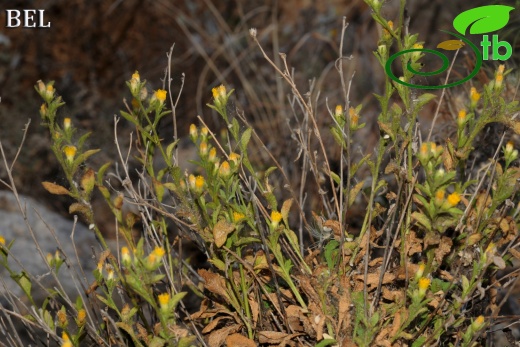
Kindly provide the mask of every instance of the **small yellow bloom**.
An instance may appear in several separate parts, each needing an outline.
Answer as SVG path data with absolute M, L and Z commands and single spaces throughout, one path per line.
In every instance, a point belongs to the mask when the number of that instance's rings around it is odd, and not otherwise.
M 195 124 L 191 124 L 189 130 L 189 134 L 193 141 L 195 141 L 197 139 L 198 135 L 198 130 Z
M 46 87 L 46 96 L 48 99 L 52 99 L 54 95 L 55 90 L 53 86 L 54 85 L 48 84 Z
M 419 291 L 419 295 L 423 298 L 426 293 L 426 291 L 429 287 L 431 282 L 430 279 L 423 277 L 421 277 L 418 282 Z
M 73 347 L 73 345 L 67 333 L 65 332 L 63 332 L 62 335 L 63 342 L 61 346 L 62 347 Z
M 216 160 L 216 156 L 217 152 L 215 147 L 211 148 L 209 152 L 208 159 L 211 162 L 215 162 Z
M 475 103 L 478 102 L 481 96 L 481 94 L 477 92 L 475 87 L 471 87 L 470 92 L 470 97 L 471 101 Z
M 420 154 L 424 156 L 427 156 L 429 154 L 428 145 L 427 143 L 422 143 L 420 149 Z
M 77 151 L 77 148 L 74 146 L 65 146 L 64 149 L 64 151 L 67 161 L 72 162 Z
M 40 113 L 42 117 L 45 117 L 47 114 L 47 108 L 46 104 L 42 104 L 40 108 Z
M 230 161 L 234 162 L 235 165 L 238 165 L 240 159 L 240 155 L 234 152 L 232 152 L 231 154 L 230 152 L 229 159 Z
M 47 263 L 51 266 L 53 266 L 54 262 L 54 258 L 52 254 L 51 253 L 47 253 L 46 257 Z
M 219 171 L 219 176 L 223 178 L 224 178 L 228 177 L 231 173 L 231 169 L 228 161 L 224 161 L 220 166 Z
M 276 211 L 273 210 L 271 213 L 271 223 L 273 227 L 274 228 L 276 229 L 277 228 L 279 224 L 282 219 L 282 215 L 280 212 Z
M 466 109 L 465 111 L 464 109 L 459 111 L 458 116 L 457 122 L 459 126 L 463 126 L 465 124 L 467 117 Z
M 208 153 L 209 150 L 208 145 L 206 141 L 204 141 L 200 143 L 199 148 L 199 154 L 203 157 L 205 157 Z
M 235 211 L 233 211 L 233 221 L 236 223 L 245 218 L 245 215 L 239 212 Z
M 162 105 L 166 99 L 167 91 L 162 89 L 158 89 L 154 94 L 155 97 L 159 102 Z
M 205 183 L 204 177 L 199 175 L 199 176 L 196 177 L 195 184 L 195 190 L 200 191 L 202 191 L 204 187 L 204 183 Z
M 5 238 L 4 237 L 0 235 L 0 246 L 5 246 L 6 242 Z
M 220 85 L 218 88 L 218 91 L 219 97 L 223 98 L 227 97 L 227 93 L 226 88 L 224 85 Z
M 67 315 L 66 315 L 65 311 L 61 310 L 58 310 L 57 313 L 57 318 L 58 322 L 62 328 L 67 325 L 68 325 Z
M 445 193 L 444 189 L 439 189 L 435 194 L 435 201 L 439 207 L 441 205 L 444 201 L 445 197 Z
M 383 28 L 383 39 L 386 40 L 390 39 L 391 37 L 391 35 L 389 31 L 385 28 Z M 388 21 L 387 23 L 390 29 L 393 31 L 393 28 L 394 26 L 392 21 Z
M 480 330 L 483 326 L 485 321 L 484 316 L 480 315 L 472 322 L 471 327 L 474 331 L 476 331 Z
M 392 31 L 394 27 L 393 22 L 394 21 L 388 21 L 387 23 L 391 30 L 392 28 Z
M 131 259 L 130 252 L 128 248 L 128 247 L 125 246 L 121 248 L 121 255 L 122 263 L 126 265 L 130 264 L 131 263 Z
M 71 119 L 67 117 L 68 118 L 64 118 L 64 123 L 63 121 L 64 127 L 64 129 L 67 130 L 70 128 L 71 124 Z
M 502 64 L 501 64 L 498 69 L 495 80 L 495 88 L 497 89 L 501 88 L 503 81 L 503 74 L 505 66 Z
M 335 115 L 338 116 L 342 115 L 343 113 L 343 109 L 342 105 L 337 105 L 335 109 Z
M 201 135 L 204 139 L 207 138 L 207 137 L 209 133 L 209 129 L 207 127 L 203 127 L 201 130 Z
M 217 99 L 219 95 L 218 87 L 214 87 L 216 88 L 212 88 L 212 94 L 214 99 Z
M 450 194 L 447 199 L 448 203 L 452 206 L 456 206 L 461 200 L 460 194 L 456 192 L 455 192 L 451 194 Z
M 159 295 L 158 294 L 158 299 L 160 306 L 161 310 L 167 310 L 170 300 L 170 294 L 168 293 L 164 293 Z
M 420 263 L 417 271 L 415 275 L 415 279 L 418 280 L 423 276 L 425 268 L 425 264 L 424 263 Z
M 109 264 L 105 264 L 105 269 L 107 273 L 107 280 L 109 281 L 114 279 L 114 271 L 113 267 Z
M 358 124 L 359 116 L 356 112 L 356 110 L 352 107 L 350 107 L 349 112 L 350 120 L 350 124 L 352 128 L 356 128 Z
M 162 258 L 165 254 L 166 253 L 163 247 L 158 246 L 157 248 L 156 246 L 152 253 L 159 258 Z
M 192 174 L 190 174 L 188 178 L 189 187 L 192 189 L 196 189 L 195 188 L 196 177 Z
M 508 141 L 506 145 L 505 150 L 506 153 L 510 153 L 514 150 L 514 146 L 512 141 Z
M 77 323 L 79 327 L 83 326 L 85 324 L 86 320 L 86 311 L 85 309 L 81 309 L 78 311 L 77 318 Z
M 140 76 L 137 70 L 132 74 L 131 80 L 137 83 L 141 82 L 140 81 Z

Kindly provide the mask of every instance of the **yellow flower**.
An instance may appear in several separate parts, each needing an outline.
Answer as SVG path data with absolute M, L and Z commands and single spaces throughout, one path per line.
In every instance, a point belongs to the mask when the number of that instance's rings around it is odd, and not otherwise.
M 131 258 L 129 249 L 125 246 L 121 248 L 121 255 L 122 263 L 126 265 L 130 264 L 131 262 Z
M 231 169 L 228 161 L 224 161 L 220 166 L 219 171 L 219 176 L 223 178 L 224 178 L 228 177 L 231 173 Z
M 137 83 L 141 82 L 140 81 L 140 76 L 137 70 L 132 74 L 131 80 Z
M 70 128 L 71 124 L 71 119 L 67 117 L 68 118 L 64 118 L 64 123 L 63 121 L 64 127 L 64 129 L 67 130 Z
M 229 160 L 235 163 L 235 165 L 238 165 L 238 163 L 240 159 L 240 155 L 236 153 L 232 152 L 229 156 Z
M 64 148 L 64 152 L 67 160 L 68 162 L 72 162 L 77 151 L 76 147 L 74 146 L 65 146 Z
M 480 330 L 483 326 L 485 322 L 484 316 L 480 315 L 472 322 L 471 327 L 474 331 L 476 331 Z
M 424 156 L 427 156 L 429 151 L 428 148 L 428 144 L 426 143 L 422 143 L 420 149 L 420 154 Z
M 467 114 L 465 109 L 459 111 L 458 116 L 457 122 L 459 126 L 463 126 L 465 124 L 467 117 L 466 118 Z
M 391 35 L 389 31 L 385 28 L 383 28 L 383 40 L 389 40 L 391 37 Z M 387 23 L 389 28 L 393 31 L 393 23 L 392 21 L 388 21 Z
M 165 254 L 165 250 L 161 247 L 156 247 L 148 256 L 146 260 L 147 260 L 147 265 L 148 269 L 153 269 L 158 265 L 160 264 L 161 259 Z
M 69 324 L 68 323 L 67 316 L 65 312 L 66 311 L 60 310 L 58 311 L 57 312 L 57 318 L 58 322 L 62 328 Z
M 425 294 L 430 285 L 430 279 L 423 277 L 421 277 L 418 282 L 419 291 L 419 295 L 423 298 Z
M 219 95 L 218 87 L 214 87 L 216 88 L 212 88 L 212 94 L 214 99 L 217 99 Z
M 206 127 L 203 127 L 201 130 L 201 135 L 204 139 L 207 138 L 209 131 L 210 130 Z
M 40 115 L 43 117 L 41 118 L 45 118 L 47 114 L 47 108 L 46 104 L 42 104 L 40 108 Z
M 282 219 L 282 215 L 280 212 L 276 211 L 273 210 L 271 213 L 271 223 L 273 227 L 274 228 L 276 229 L 277 228 L 279 224 Z
M 422 53 L 419 51 L 415 51 L 417 52 L 412 52 L 412 60 L 413 62 L 417 61 Z M 415 43 L 412 48 L 415 49 L 423 49 L 423 45 L 421 44 Z
M 85 309 L 81 309 L 78 311 L 77 318 L 77 323 L 79 327 L 83 326 L 85 324 L 86 320 L 86 313 Z
M 199 148 L 199 154 L 203 157 L 205 157 L 208 153 L 209 150 L 208 145 L 206 141 L 204 141 L 200 143 Z
M 48 84 L 46 87 L 46 93 L 45 91 L 46 96 L 49 100 L 53 98 L 55 90 L 53 86 L 54 85 Z
M 114 271 L 113 267 L 109 264 L 105 264 L 105 269 L 107 273 L 107 280 L 109 281 L 114 279 Z
M 239 212 L 235 211 L 233 211 L 233 221 L 236 223 L 245 218 L 245 215 Z
M 199 176 L 196 177 L 195 184 L 195 190 L 198 191 L 202 191 L 204 187 L 204 183 L 205 183 L 204 177 L 199 175 Z
M 505 150 L 506 153 L 510 153 L 514 150 L 514 146 L 512 141 L 508 141 L 506 145 Z
M 132 76 L 130 82 L 130 88 L 132 95 L 136 96 L 139 91 L 140 77 L 138 71 L 136 70 Z
M 189 187 L 192 189 L 195 189 L 195 185 L 196 179 L 194 175 L 192 174 L 190 174 L 188 178 Z
M 194 141 L 197 139 L 198 135 L 198 130 L 195 124 L 191 124 L 189 130 L 189 134 L 193 142 Z
M 359 116 L 356 112 L 356 110 L 352 107 L 350 107 L 349 112 L 350 120 L 350 124 L 352 128 L 356 128 L 358 124 Z
M 473 103 L 474 103 L 478 102 L 481 96 L 481 94 L 477 92 L 475 87 L 471 87 L 470 92 L 470 98 L 472 102 Z
M 415 275 L 415 279 L 418 281 L 423 276 L 425 268 L 425 264 L 424 263 L 420 263 L 417 271 Z
M 445 193 L 444 189 L 439 189 L 435 194 L 435 201 L 438 206 L 442 205 L 442 204 L 444 201 L 445 197 Z
M 166 99 L 167 91 L 162 89 L 158 89 L 154 94 L 155 97 L 159 102 L 162 105 Z
M 158 294 L 158 299 L 160 306 L 161 310 L 165 311 L 169 308 L 168 307 L 170 300 L 170 294 L 168 293 L 164 293 L 159 295 Z
M 156 246 L 152 253 L 159 258 L 162 258 L 165 254 L 166 253 L 163 247 L 158 246 L 157 248 Z
M 342 105 L 337 105 L 335 109 L 335 115 L 337 116 L 341 116 L 343 113 L 343 109 Z
M 228 95 L 227 94 L 226 87 L 224 85 L 221 85 L 218 87 L 218 91 L 219 97 L 224 98 Z
M 0 235 L 0 246 L 5 246 L 6 242 L 5 238 L 4 237 Z
M 217 152 L 215 147 L 211 148 L 209 152 L 208 159 L 211 162 L 215 162 L 216 160 L 216 156 Z
M 452 206 L 456 206 L 461 200 L 460 194 L 456 192 L 455 192 L 451 194 L 450 194 L 447 199 L 448 203 Z
M 63 342 L 61 346 L 62 347 L 73 347 L 73 345 L 67 333 L 65 332 L 63 332 L 62 335 Z
M 498 69 L 495 80 L 495 88 L 497 89 L 501 88 L 503 81 L 503 74 L 505 66 L 502 64 L 501 64 Z

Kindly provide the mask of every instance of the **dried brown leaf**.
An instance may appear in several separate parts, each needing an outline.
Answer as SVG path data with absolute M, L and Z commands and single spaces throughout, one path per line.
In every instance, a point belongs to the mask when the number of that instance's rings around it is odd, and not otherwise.
M 227 316 L 222 316 L 216 318 L 211 321 L 203 328 L 202 333 L 205 334 L 209 333 L 210 332 L 215 329 L 221 320 L 225 319 L 229 319 L 229 317 Z
M 225 220 L 219 220 L 212 230 L 212 233 L 214 238 L 215 244 L 218 248 L 222 247 L 225 243 L 229 234 L 235 230 L 235 225 Z
M 218 330 L 213 331 L 207 338 L 207 342 L 210 347 L 220 347 L 225 341 L 228 336 L 237 332 L 241 327 L 242 326 L 238 324 L 234 324 L 234 325 L 224 327 Z
M 407 254 L 410 256 L 417 253 L 422 252 L 423 248 L 422 245 L 422 241 L 421 239 L 417 237 L 416 233 L 414 231 L 410 231 L 406 236 L 406 247 L 408 250 Z
M 60 185 L 55 184 L 50 182 L 45 181 L 43 182 L 42 183 L 43 187 L 50 193 L 56 195 L 70 195 L 70 194 L 69 190 L 64 187 Z
M 443 236 L 440 243 L 435 250 L 434 255 L 435 253 L 435 258 L 439 264 L 442 263 L 443 258 L 444 260 L 445 255 L 450 253 L 453 243 L 452 239 L 448 237 L 444 236 Z
M 258 320 L 260 309 L 260 307 L 258 303 L 255 299 L 254 296 L 250 295 L 248 298 L 248 300 L 251 311 L 252 318 L 253 328 L 255 328 Z
M 221 276 L 217 274 L 211 272 L 204 269 L 199 269 L 198 272 L 200 276 L 204 279 L 204 287 L 211 292 L 220 296 L 229 302 L 229 298 L 225 284 L 225 279 Z
M 276 344 L 282 347 L 288 344 L 292 344 L 290 340 L 297 336 L 303 335 L 301 333 L 289 334 L 281 332 L 273 331 L 259 331 L 258 334 L 258 340 L 260 344 Z
M 252 340 L 240 334 L 234 333 L 236 334 L 229 335 L 226 339 L 226 344 L 227 346 L 240 347 L 256 347 L 256 343 Z

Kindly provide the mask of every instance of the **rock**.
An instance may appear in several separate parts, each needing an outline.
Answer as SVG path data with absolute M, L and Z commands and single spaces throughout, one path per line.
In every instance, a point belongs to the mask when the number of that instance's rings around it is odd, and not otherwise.
M 57 282 L 48 267 L 46 257 L 48 253 L 54 254 L 58 250 L 61 257 L 68 260 L 61 267 L 58 274 L 59 281 L 73 302 L 77 296 L 85 291 L 93 280 L 92 272 L 98 263 L 96 259 L 101 249 L 93 232 L 80 223 L 76 224 L 51 211 L 43 205 L 31 198 L 24 196 L 19 196 L 21 207 L 26 213 L 26 222 L 16 199 L 11 192 L 0 191 L 0 235 L 4 237 L 7 245 L 14 240 L 14 244 L 10 250 L 8 261 L 10 268 L 18 273 L 23 269 L 31 275 L 32 289 L 32 295 L 36 303 L 40 303 L 47 297 L 48 293 L 44 288 L 60 288 Z M 21 289 L 10 276 L 8 271 L 0 264 L 0 297 L 2 305 L 11 306 L 13 299 L 20 298 L 25 304 L 29 302 Z

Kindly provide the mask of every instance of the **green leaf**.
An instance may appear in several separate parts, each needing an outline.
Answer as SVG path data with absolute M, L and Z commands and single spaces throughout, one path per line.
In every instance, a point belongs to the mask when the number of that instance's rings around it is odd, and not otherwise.
M 428 93 L 424 93 L 417 98 L 415 102 L 416 109 L 419 109 L 426 104 L 435 98 L 436 98 L 436 95 L 434 94 Z
M 157 336 L 155 336 L 150 342 L 148 345 L 148 347 L 163 347 L 166 343 L 167 342 L 163 339 Z
M 173 308 L 175 308 L 180 301 L 181 300 L 184 298 L 187 293 L 188 292 L 179 292 L 172 297 L 169 305 Z
M 91 150 L 88 150 L 83 153 L 77 157 L 74 161 L 74 165 L 78 165 L 84 162 L 86 159 L 100 151 L 100 149 L 95 149 Z
M 188 336 L 180 339 L 177 345 L 179 347 L 189 347 L 194 346 L 194 344 L 196 340 L 196 336 Z
M 413 342 L 412 347 L 421 347 L 423 346 L 425 341 L 426 341 L 426 337 L 422 336 L 420 336 Z
M 316 347 L 322 347 L 334 345 L 338 344 L 338 342 L 334 339 L 324 339 L 317 344 L 316 343 Z
M 209 262 L 215 266 L 218 269 L 224 272 L 226 271 L 226 267 L 225 263 L 221 260 L 217 258 L 211 258 L 213 259 L 209 259 Z
M 29 298 L 31 298 L 31 291 L 32 285 L 27 273 L 24 271 L 20 272 L 22 273 L 10 275 L 17 282 L 20 287 Z
M 245 152 L 247 150 L 247 146 L 250 140 L 252 132 L 252 130 L 251 128 L 247 128 L 242 135 L 240 142 L 240 147 L 242 151 L 243 152 Z
M 418 212 L 413 212 L 412 214 L 412 218 L 416 220 L 419 223 L 425 228 L 428 230 L 431 230 L 431 225 L 430 220 L 427 216 L 422 213 Z
M 107 162 L 98 170 L 97 175 L 97 183 L 100 185 L 102 185 L 105 172 L 109 167 L 111 164 L 111 162 Z
M 453 22 L 453 25 L 456 30 L 463 35 L 466 35 L 466 30 L 470 27 L 470 34 L 484 34 L 498 30 L 504 27 L 508 22 L 510 17 L 508 13 L 514 9 L 513 7 L 502 5 L 488 5 L 486 6 L 477 7 L 463 12 L 456 17 Z
M 171 144 L 167 146 L 166 151 L 166 156 L 170 162 L 173 156 L 173 151 L 176 145 L 179 141 L 180 140 L 177 140 L 171 143 Z

